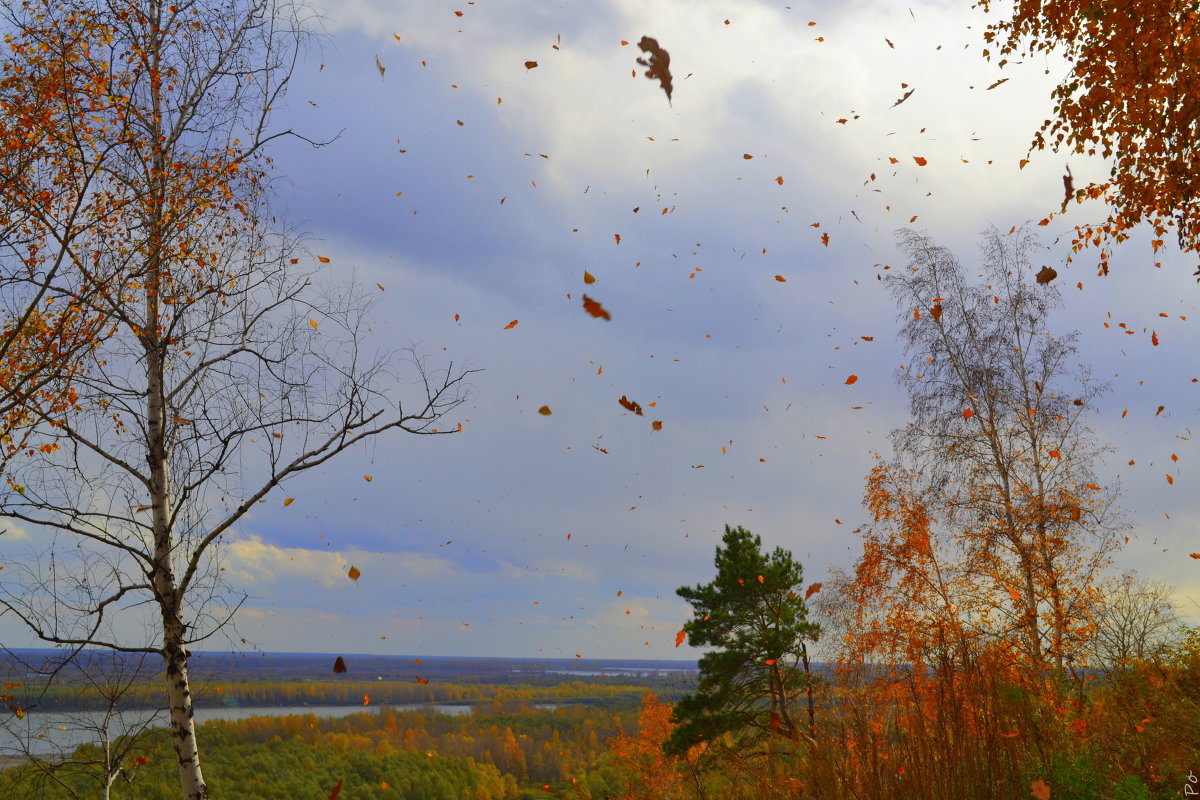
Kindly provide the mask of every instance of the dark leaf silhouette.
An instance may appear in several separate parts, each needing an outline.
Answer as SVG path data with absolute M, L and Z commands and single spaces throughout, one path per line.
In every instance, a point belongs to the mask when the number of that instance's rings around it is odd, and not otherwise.
M 1056 270 L 1048 266 L 1043 266 L 1041 270 L 1035 276 L 1037 284 L 1046 284 L 1054 280 L 1058 274 Z
M 636 62 L 648 68 L 644 74 L 648 78 L 652 80 L 658 80 L 670 103 L 673 90 L 673 80 L 670 70 L 670 57 L 668 52 L 661 48 L 656 39 L 644 35 L 638 43 L 641 50 L 650 54 L 648 59 L 638 57 Z
M 639 416 L 643 415 L 643 410 L 639 403 L 628 399 L 624 394 L 619 400 L 620 405 L 630 411 Z
M 915 91 L 915 87 L 910 89 L 901 97 L 893 103 L 893 108 L 901 104 L 907 100 Z
M 339 655 L 335 660 L 333 668 L 333 673 L 347 673 L 347 668 L 344 659 Z

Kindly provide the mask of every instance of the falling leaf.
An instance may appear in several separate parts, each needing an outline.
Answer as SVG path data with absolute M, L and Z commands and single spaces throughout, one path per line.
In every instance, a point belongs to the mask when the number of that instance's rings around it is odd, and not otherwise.
M 330 259 L 328 257 L 322 256 L 318 256 L 318 261 L 321 263 L 330 263 Z
M 585 311 L 592 316 L 598 318 L 602 318 L 611 322 L 611 314 L 601 306 L 602 305 L 585 294 L 582 298 L 582 305 Z
M 823 233 L 821 237 L 822 244 L 827 247 L 829 243 L 830 238 L 828 233 Z
M 908 90 L 904 95 L 894 102 L 892 106 L 893 108 L 901 104 L 907 100 L 915 91 L 915 87 Z M 917 163 L 924 165 L 920 159 Z
M 1061 456 L 1060 452 L 1056 450 L 1050 450 L 1049 452 L 1049 456 L 1053 458 L 1060 458 Z
M 676 648 L 680 647 L 684 641 L 686 637 L 686 631 L 682 629 L 676 633 L 675 644 Z
M 806 590 L 805 594 L 804 599 L 807 600 L 813 595 L 820 591 L 824 583 L 819 582 L 815 582 L 809 586 Z
M 858 376 L 852 374 L 847 377 L 845 381 L 845 385 L 850 385 L 854 384 L 858 380 Z
M 513 328 L 517 326 L 520 320 L 514 319 L 503 328 L 503 330 L 508 330 Z
M 658 420 L 652 421 L 652 429 L 656 431 L 661 431 L 663 426 L 662 422 Z
M 363 474 L 363 479 L 368 482 L 372 482 L 374 477 L 368 474 Z
M 589 272 L 585 270 L 583 278 L 584 283 L 589 285 L 594 283 L 597 279 Z
M 1038 284 L 1046 284 L 1054 280 L 1058 275 L 1057 271 L 1050 267 L 1044 265 L 1040 271 L 1036 274 L 1035 279 Z
M 368 706 L 370 702 L 369 695 L 365 693 L 364 692 L 363 699 L 363 706 Z
M 309 322 L 310 326 L 315 329 L 318 328 L 318 323 L 314 320 L 310 319 Z
M 338 782 L 333 788 L 329 796 L 328 800 L 337 800 L 343 787 L 344 779 Z
M 986 90 L 993 90 L 1010 79 L 1006 77 L 998 80 L 993 83 L 986 88 Z
M 1062 178 L 1064 186 L 1064 196 L 1063 205 L 1064 211 L 1067 204 L 1072 198 L 1074 195 L 1073 176 L 1068 165 L 1066 168 L 1066 173 Z
M 787 279 L 783 276 L 778 274 L 776 275 L 775 276 L 775 280 L 779 282 L 787 282 Z
M 1159 340 L 1155 331 L 1152 331 L 1152 335 L 1151 340 L 1153 346 L 1159 346 Z
M 621 235 L 618 233 L 615 234 L 614 235 L 615 242 L 618 246 L 619 245 L 621 241 Z
M 384 77 L 386 69 L 382 64 L 377 54 L 375 57 L 375 63 L 378 70 L 381 76 L 381 80 Z
M 935 321 L 939 321 L 941 317 L 943 312 L 943 307 L 939 304 L 935 304 L 930 310 L 931 315 Z
M 1174 481 L 1174 477 L 1167 473 L 1166 478 L 1168 484 L 1173 485 Z
M 618 401 L 621 406 L 639 416 L 643 415 L 643 410 L 640 404 L 627 398 L 627 396 L 622 395 Z
M 426 679 L 419 676 L 414 676 L 418 683 L 424 685 L 429 683 L 430 682 Z
M 356 581 L 361 577 L 361 571 L 352 565 L 349 569 L 348 574 L 349 579 Z
M 914 156 L 913 158 L 918 166 L 923 166 L 927 165 L 927 158 L 920 156 Z
M 538 413 L 544 416 L 548 416 L 552 414 L 551 408 L 547 405 L 543 405 L 538 409 Z
M 773 666 L 777 663 L 777 659 L 766 659 L 764 663 L 769 666 Z
M 343 657 L 337 656 L 333 666 L 333 673 L 347 673 L 347 668 Z
M 1191 557 L 1189 558 L 1196 559 L 1200 559 L 1200 553 L 1192 553 L 1188 555 Z
M 537 67 L 539 62 L 533 61 L 524 61 L 524 65 L 527 71 Z
M 1038 800 L 1049 800 L 1051 793 L 1050 788 L 1043 780 L 1039 779 L 1032 782 L 1031 787 L 1031 794 Z
M 661 87 L 666 94 L 670 103 L 673 90 L 673 80 L 670 70 L 670 57 L 668 52 L 661 48 L 657 40 L 648 36 L 643 36 L 637 44 L 641 50 L 650 54 L 649 59 L 637 58 L 637 63 L 648 68 L 644 74 L 646 78 L 659 81 Z
M 775 180 L 776 180 L 777 184 L 782 186 L 784 183 L 784 179 L 782 176 L 778 176 Z
M 963 419 L 970 419 L 973 415 L 973 410 L 970 408 L 968 408 L 963 410 Z
M 294 502 L 294 498 L 290 497 L 283 499 L 283 506 L 286 507 L 293 503 Z
M 741 157 L 745 160 L 749 160 L 753 159 L 753 155 L 749 154 L 750 153 L 746 153 Z

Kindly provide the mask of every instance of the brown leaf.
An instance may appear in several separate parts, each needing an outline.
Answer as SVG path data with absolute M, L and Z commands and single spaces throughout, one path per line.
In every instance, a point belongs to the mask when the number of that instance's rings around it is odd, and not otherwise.
M 1066 168 L 1066 173 L 1063 177 L 1064 190 L 1065 194 L 1063 202 L 1063 208 L 1065 209 L 1066 205 L 1072 198 L 1075 192 L 1073 184 L 1073 177 L 1071 173 L 1069 165 Z
M 589 285 L 595 282 L 596 278 L 589 272 L 585 270 L 583 278 L 585 284 Z
M 344 779 L 338 782 L 333 788 L 329 796 L 328 800 L 337 800 L 343 787 Z
M 663 426 L 662 422 L 658 420 L 652 421 L 652 429 L 656 431 L 661 431 Z
M 582 300 L 582 305 L 585 311 L 594 317 L 611 321 L 611 315 L 607 310 L 603 308 L 601 304 L 584 294 Z
M 538 409 L 538 413 L 542 415 L 547 416 L 551 415 L 552 411 L 548 405 L 544 405 Z
M 538 62 L 534 61 L 524 61 L 524 65 L 527 71 L 532 69 L 538 67 Z
M 940 304 L 936 304 L 930 309 L 930 313 L 934 320 L 936 321 L 940 320 L 943 310 L 942 306 Z
M 670 57 L 668 52 L 660 47 L 656 39 L 644 35 L 637 45 L 641 50 L 650 54 L 649 59 L 637 58 L 637 63 L 648 68 L 644 74 L 646 78 L 659 81 L 661 87 L 666 94 L 670 103 L 673 90 L 673 80 L 670 70 Z
M 347 668 L 343 657 L 337 656 L 333 666 L 333 672 L 341 674 L 347 672 Z
M 901 97 L 893 103 L 893 108 L 901 104 L 907 100 L 915 91 L 915 87 L 910 89 Z
M 805 593 L 804 599 L 807 600 L 813 595 L 820 591 L 823 585 L 821 582 L 815 582 L 808 587 Z
M 352 565 L 349 569 L 348 574 L 349 579 L 356 581 L 361 577 L 361 571 Z
M 986 90 L 992 90 L 996 88 L 1009 80 L 1010 79 L 1006 77 L 998 80 L 993 83 L 986 88 Z
M 639 416 L 643 415 L 643 410 L 639 403 L 628 399 L 625 395 L 622 395 L 618 401 L 621 406 Z
M 857 382 L 859 376 L 851 374 L 847 377 L 845 381 L 845 385 L 851 385 Z
M 1048 266 L 1043 266 L 1041 270 L 1036 274 L 1035 279 L 1038 284 L 1046 284 L 1054 280 L 1058 274 L 1056 270 Z
M 378 56 L 376 54 L 375 59 L 375 64 L 380 74 L 382 79 L 384 76 L 386 69 L 382 64 Z

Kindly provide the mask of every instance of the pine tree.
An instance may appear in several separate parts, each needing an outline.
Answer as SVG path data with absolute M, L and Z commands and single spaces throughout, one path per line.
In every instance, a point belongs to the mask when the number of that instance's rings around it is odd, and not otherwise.
M 683 626 L 692 646 L 717 648 L 701 657 L 699 664 L 700 675 L 696 693 L 684 696 L 675 707 L 673 722 L 678 723 L 665 747 L 669 752 L 680 753 L 697 744 L 716 741 L 729 732 L 750 737 L 781 736 L 794 741 L 801 739 L 801 729 L 792 716 L 792 707 L 801 693 L 808 693 L 809 728 L 813 727 L 812 683 L 806 642 L 818 640 L 820 626 L 808 621 L 805 599 L 799 594 L 803 571 L 790 552 L 778 547 L 769 555 L 764 554 L 760 537 L 743 528 L 726 526 L 722 545 L 717 547 L 714 562 L 717 574 L 709 584 L 677 588 L 677 594 L 691 604 L 694 617 Z

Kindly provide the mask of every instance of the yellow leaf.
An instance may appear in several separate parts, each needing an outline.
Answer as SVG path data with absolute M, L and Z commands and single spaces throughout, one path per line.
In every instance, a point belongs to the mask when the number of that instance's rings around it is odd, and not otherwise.
M 285 498 L 283 502 L 283 506 L 286 507 L 293 503 L 294 502 L 294 498 L 288 497 L 290 498 Z
M 314 320 L 310 319 L 309 322 L 311 327 L 315 329 L 318 327 L 318 323 Z
M 364 474 L 363 477 L 365 481 L 369 482 L 373 481 L 373 476 L 372 476 L 368 474 Z

